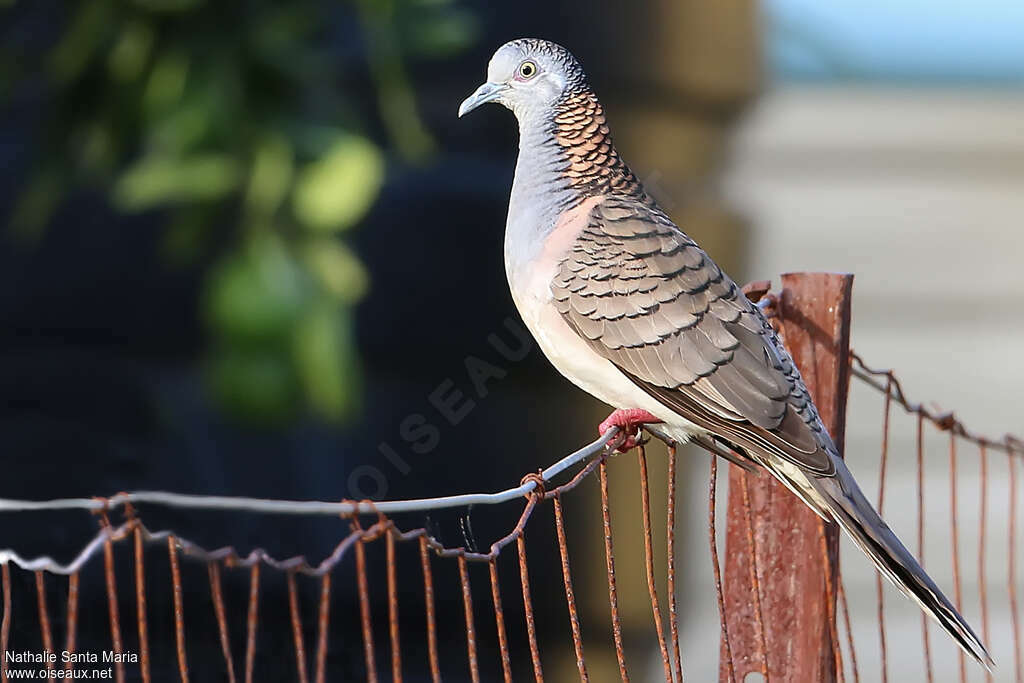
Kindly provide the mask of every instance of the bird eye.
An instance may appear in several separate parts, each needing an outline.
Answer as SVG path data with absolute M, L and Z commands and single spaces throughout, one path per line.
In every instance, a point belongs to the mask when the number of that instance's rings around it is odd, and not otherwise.
M 519 67 L 519 77 L 526 81 L 536 75 L 538 69 L 534 62 L 528 60 L 521 63 Z

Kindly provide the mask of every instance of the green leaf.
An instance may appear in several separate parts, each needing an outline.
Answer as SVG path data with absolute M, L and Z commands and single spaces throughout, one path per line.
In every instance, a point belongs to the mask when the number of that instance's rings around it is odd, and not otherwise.
M 384 162 L 381 154 L 375 146 L 363 137 L 340 134 L 323 157 L 305 166 L 300 173 L 294 192 L 294 211 L 298 220 L 309 229 L 321 231 L 335 231 L 348 228 L 362 218 L 378 195 L 384 176 Z
M 293 339 L 294 356 L 299 376 L 312 411 L 322 417 L 334 421 L 342 420 L 353 413 L 357 406 L 357 398 L 361 392 L 358 372 L 353 361 L 354 351 L 350 320 L 346 312 L 329 302 L 325 301 L 310 309 L 295 328 Z
M 85 70 L 103 40 L 107 35 L 107 30 L 112 23 L 112 8 L 109 0 L 92 0 L 79 4 L 77 12 L 49 57 L 49 69 L 57 83 L 66 83 L 75 79 Z
M 168 107 L 151 125 L 148 132 L 150 145 L 156 151 L 169 155 L 183 155 L 198 145 L 210 132 L 212 116 L 209 103 L 200 97 L 191 97 L 181 102 L 179 106 Z
M 264 344 L 287 339 L 291 330 L 310 303 L 312 291 L 306 275 L 287 249 L 273 235 L 265 234 L 254 238 L 238 252 L 233 253 L 213 269 L 207 285 L 204 307 L 207 320 L 218 337 L 240 344 Z
M 141 73 L 146 64 L 155 38 L 153 28 L 149 23 L 139 20 L 133 20 L 125 25 L 115 45 L 108 58 L 108 67 L 114 79 L 121 82 L 129 82 L 135 80 Z
M 325 238 L 315 240 L 304 245 L 302 252 L 306 265 L 327 293 L 339 301 L 352 305 L 363 298 L 368 287 L 369 277 L 365 268 L 354 253 L 345 245 L 333 239 Z
M 258 145 L 252 165 L 246 197 L 246 205 L 251 212 L 262 217 L 268 217 L 275 213 L 289 190 L 294 171 L 293 152 L 290 142 L 283 135 L 269 135 Z
M 171 50 L 159 56 L 156 61 L 147 80 L 142 99 L 143 109 L 152 114 L 158 113 L 178 102 L 184 94 L 187 81 L 190 63 L 188 56 L 176 50 Z
M 300 387 L 294 370 L 287 355 L 271 350 L 224 348 L 214 353 L 207 365 L 206 376 L 208 384 L 221 404 L 236 416 L 252 421 L 267 422 L 281 422 L 292 415 L 298 402 Z
M 240 176 L 239 165 L 231 156 L 219 154 L 204 154 L 181 159 L 162 157 L 148 157 L 128 168 L 117 181 L 114 190 L 114 204 L 124 211 L 136 211 L 187 202 L 216 200 L 222 198 L 237 188 Z

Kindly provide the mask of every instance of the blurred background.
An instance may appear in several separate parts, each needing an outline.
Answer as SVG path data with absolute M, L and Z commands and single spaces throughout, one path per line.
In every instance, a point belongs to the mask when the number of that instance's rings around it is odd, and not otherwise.
M 399 498 L 502 489 L 591 439 L 605 410 L 559 377 L 524 336 L 505 284 L 501 243 L 517 146 L 512 114 L 493 106 L 456 120 L 457 104 L 480 83 L 494 48 L 526 34 L 560 41 L 581 59 L 606 107 L 619 149 L 668 212 L 740 282 L 804 269 L 855 272 L 853 345 L 870 363 L 897 368 L 913 398 L 933 400 L 985 434 L 1022 430 L 1024 254 L 1024 7 L 1008 0 L 813 3 L 808 0 L 490 3 L 453 0 L 82 0 L 2 0 L 0 9 L 0 406 L 0 496 L 39 499 L 145 489 L 283 498 Z M 713 679 L 718 635 L 705 540 L 706 457 L 694 454 L 681 473 L 689 500 L 677 541 L 686 549 L 682 590 L 684 661 L 694 680 Z M 322 557 L 344 532 L 343 522 L 151 512 L 150 527 L 170 526 L 199 543 Z M 594 524 L 596 488 L 585 485 L 567 505 L 585 631 L 608 628 L 600 528 Z M 89 516 L 6 515 L 0 546 L 67 560 L 95 530 Z M 617 547 L 627 645 L 659 671 L 657 650 L 645 635 L 650 621 L 638 536 L 621 533 Z M 895 420 L 887 518 L 904 538 L 915 534 L 911 448 L 912 419 Z M 403 521 L 429 527 L 444 543 L 488 545 L 514 523 L 514 511 L 493 511 L 463 511 Z M 846 450 L 867 492 L 877 486 L 879 397 L 853 394 Z M 860 654 L 871 659 L 874 579 L 866 564 L 846 549 L 843 562 Z M 891 672 L 913 679 L 920 666 L 917 610 L 892 599 L 889 649 L 916 655 L 892 658 Z M 540 627 L 552 680 L 567 680 L 575 669 L 561 603 L 552 599 Z M 329 667 L 343 681 L 364 676 L 354 621 L 336 625 Z M 559 587 L 556 552 L 531 554 L 535 596 Z M 83 622 L 85 643 L 102 638 L 105 616 L 98 572 Z M 265 587 L 282 611 L 263 620 L 267 640 L 287 638 L 283 579 Z M 989 511 L 994 538 L 1005 538 L 1006 478 L 996 476 Z M 638 525 L 639 491 L 612 488 L 619 525 Z M 587 651 L 595 681 L 615 676 L 610 640 Z M 219 651 L 193 652 L 197 680 L 221 680 Z M 937 492 L 948 486 L 943 437 L 937 437 L 928 477 Z M 461 619 L 455 579 L 439 587 L 441 617 Z M 1004 653 L 1009 639 L 1009 612 L 1002 606 L 991 617 Z M 948 556 L 948 537 L 939 528 L 927 538 L 929 557 Z M 993 580 L 1005 581 L 1005 546 L 989 547 Z M 965 582 L 966 616 L 977 619 L 977 574 Z M 423 649 L 411 618 L 403 626 L 412 662 Z M 936 634 L 932 645 L 941 666 L 953 664 L 953 648 Z M 192 635 L 215 633 L 212 618 L 196 608 Z M 285 655 L 265 679 L 289 680 L 294 666 Z M 976 461 L 965 455 L 961 485 L 977 486 Z M 525 666 L 525 638 L 513 628 L 513 659 Z M 929 497 L 929 518 L 947 519 L 942 495 Z M 928 570 L 949 586 L 949 562 L 934 561 Z M 966 532 L 963 561 L 975 562 L 977 541 Z M 350 593 L 338 593 L 338 612 L 356 614 Z M 960 513 L 965 529 L 977 528 L 977 505 Z M 173 672 L 170 649 L 156 663 Z M 194 602 L 209 600 L 199 579 Z M 534 536 L 549 541 L 547 523 Z

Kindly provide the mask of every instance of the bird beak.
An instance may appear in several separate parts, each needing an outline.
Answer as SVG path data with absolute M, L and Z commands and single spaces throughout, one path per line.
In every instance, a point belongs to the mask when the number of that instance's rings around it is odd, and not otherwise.
M 458 111 L 458 117 L 461 117 L 485 103 L 494 100 L 510 87 L 505 84 L 485 82 L 471 95 L 462 102 Z

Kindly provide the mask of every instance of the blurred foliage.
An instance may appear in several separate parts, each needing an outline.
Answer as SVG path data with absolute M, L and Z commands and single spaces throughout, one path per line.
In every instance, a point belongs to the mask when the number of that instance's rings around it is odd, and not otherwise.
M 55 42 L 31 56 L 19 52 L 25 45 L 4 46 L 3 91 L 14 92 L 19 84 L 43 88 L 46 110 L 42 114 L 34 169 L 11 216 L 11 228 L 25 236 L 39 233 L 69 189 L 82 186 L 106 193 L 113 207 L 124 212 L 158 211 L 166 215 L 165 252 L 173 261 L 213 261 L 205 280 L 202 312 L 211 338 L 206 364 L 209 384 L 226 407 L 246 418 L 275 421 L 290 417 L 303 405 L 328 420 L 342 420 L 358 408 L 359 376 L 352 331 L 352 310 L 369 286 L 365 268 L 344 242 L 344 234 L 358 223 L 375 201 L 385 180 L 387 147 L 413 163 L 429 156 L 434 144 L 419 118 L 405 66 L 409 60 L 441 58 L 467 45 L 476 31 L 471 15 L 444 0 L 84 0 L 58 5 L 65 21 Z M 368 138 L 365 120 L 372 118 L 387 132 L 384 147 Z M 375 104 L 366 105 L 368 91 L 376 94 Z

